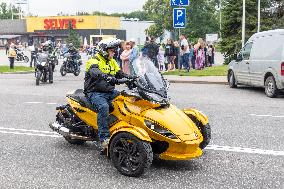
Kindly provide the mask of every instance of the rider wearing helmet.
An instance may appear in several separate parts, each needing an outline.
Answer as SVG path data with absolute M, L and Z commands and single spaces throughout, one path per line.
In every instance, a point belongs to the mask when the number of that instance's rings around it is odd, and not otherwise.
M 118 46 L 120 45 L 121 41 L 117 39 L 109 39 L 107 40 L 103 40 L 98 44 L 99 52 L 92 58 L 87 61 L 84 88 L 84 92 L 92 104 L 98 112 L 97 120 L 98 130 L 98 135 L 101 143 L 100 144 L 101 150 L 104 151 L 107 147 L 109 142 L 110 132 L 109 134 L 108 120 L 109 114 L 112 107 L 112 100 L 119 95 L 119 92 L 115 90 L 115 85 L 124 83 L 128 80 L 122 78 L 133 78 L 126 74 L 121 71 L 119 66 L 113 57 Z
M 68 51 L 65 53 L 69 53 L 73 61 L 72 62 L 74 65 L 75 70 L 79 69 L 78 68 L 78 65 L 76 61 L 74 61 L 78 58 L 79 54 L 75 47 L 74 47 L 73 43 L 69 43 L 68 46 Z

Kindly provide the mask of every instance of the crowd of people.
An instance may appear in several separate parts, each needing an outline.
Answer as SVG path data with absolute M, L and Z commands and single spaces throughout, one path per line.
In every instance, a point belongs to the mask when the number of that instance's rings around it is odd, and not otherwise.
M 185 70 L 189 72 L 191 69 L 200 70 L 206 67 L 211 67 L 214 63 L 215 49 L 213 44 L 207 45 L 202 38 L 198 39 L 198 42 L 195 44 L 189 42 L 184 34 L 182 34 L 179 41 L 174 41 L 168 38 L 166 44 L 160 44 L 156 43 L 156 39 L 154 37 L 148 38 L 148 36 L 144 45 L 141 49 L 142 56 L 146 56 L 151 59 L 154 64 L 160 71 L 164 72 L 176 70 Z M 125 73 L 131 74 L 131 65 L 133 60 L 139 55 L 137 46 L 134 39 L 123 42 L 120 47 L 115 54 L 115 58 Z

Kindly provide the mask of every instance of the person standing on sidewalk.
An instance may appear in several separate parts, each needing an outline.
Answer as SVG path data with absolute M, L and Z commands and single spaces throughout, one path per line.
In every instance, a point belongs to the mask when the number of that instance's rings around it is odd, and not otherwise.
M 8 41 L 5 45 L 6 55 L 8 55 L 9 47 Z
M 129 66 L 130 74 L 131 76 L 134 72 L 133 67 L 133 63 L 135 59 L 139 57 L 139 49 L 137 45 L 136 46 L 136 41 L 133 37 L 129 42 L 131 46 L 131 52 L 129 58 Z
M 33 62 L 34 62 L 34 68 L 36 64 L 36 56 L 38 52 L 38 48 L 33 45 L 29 47 L 29 48 L 31 52 L 31 56 L 30 67 L 32 67 L 33 66 Z
M 159 45 L 157 45 L 155 41 L 157 40 L 153 37 L 152 36 L 150 41 L 146 46 L 145 44 L 145 48 L 146 48 L 148 53 L 147 55 L 151 60 L 154 63 L 155 67 L 159 69 L 159 65 L 158 62 L 157 57 L 159 50 Z
M 10 69 L 14 69 L 14 62 L 16 57 L 16 53 L 14 44 L 12 43 L 10 46 L 8 53 L 8 56 L 10 64 Z
M 181 65 L 180 67 L 180 48 L 179 43 L 180 42 L 176 41 L 174 43 L 174 63 L 175 69 L 180 69 Z
M 122 60 L 122 71 L 127 74 L 130 74 L 130 65 L 129 67 L 130 62 L 130 60 L 129 62 L 130 56 L 132 51 L 131 46 L 129 42 L 126 42 L 125 47 L 125 49 L 120 56 L 121 62 Z
M 165 51 L 165 55 L 167 59 L 168 65 L 168 67 L 166 67 L 166 70 L 174 70 L 175 66 L 174 65 L 175 54 L 174 53 L 174 44 L 172 39 L 168 39 L 167 42 L 167 44 L 165 48 L 166 49 Z
M 189 45 L 187 40 L 184 34 L 183 33 L 180 37 L 180 45 L 181 49 L 180 53 L 181 57 L 180 63 L 181 69 L 182 67 L 188 71 L 188 73 L 190 69 L 189 62 L 189 53 L 190 53 L 189 49 Z

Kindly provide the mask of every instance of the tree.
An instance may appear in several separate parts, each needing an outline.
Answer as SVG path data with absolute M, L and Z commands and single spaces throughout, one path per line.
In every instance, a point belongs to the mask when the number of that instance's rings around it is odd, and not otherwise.
M 13 18 L 16 19 L 20 18 L 19 17 L 19 13 L 18 15 L 19 12 L 17 8 L 13 5 L 9 4 L 11 5 L 7 5 L 6 3 L 1 3 L 0 6 L 0 19 L 10 19 L 12 18 L 12 14 L 13 14 Z
M 77 48 L 79 48 L 81 44 L 81 39 L 79 34 L 74 30 L 71 21 L 69 24 L 69 35 L 67 39 L 68 44 L 69 43 L 73 43 L 73 45 Z
M 235 53 L 239 52 L 242 47 L 241 41 L 242 21 L 242 1 L 228 0 L 223 0 L 223 16 L 222 40 L 220 44 L 221 48 L 221 52 L 225 54 L 225 63 L 228 64 L 233 58 Z M 284 28 L 284 0 L 261 0 L 261 31 L 264 31 L 279 28 Z M 245 40 L 247 41 L 253 34 L 257 32 L 257 26 L 258 10 L 257 1 L 253 0 L 246 0 L 246 26 Z
M 146 29 L 145 33 L 146 31 L 147 35 L 152 37 L 159 38 L 163 36 L 164 32 L 164 29 L 160 26 L 162 25 L 158 25 L 154 24 L 155 25 L 151 25 L 148 29 Z

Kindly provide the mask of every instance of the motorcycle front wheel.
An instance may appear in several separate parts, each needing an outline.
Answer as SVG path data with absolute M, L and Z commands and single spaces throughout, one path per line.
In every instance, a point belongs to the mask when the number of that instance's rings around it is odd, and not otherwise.
M 111 139 L 109 147 L 109 154 L 112 162 L 115 167 L 121 174 L 132 177 L 137 177 L 141 175 L 149 168 L 152 163 L 153 159 L 153 152 L 150 143 L 142 141 L 133 135 L 129 133 L 125 132 L 121 132 L 116 135 Z
M 65 65 L 62 65 L 60 69 L 60 72 L 62 76 L 65 76 L 67 73 Z
M 74 75 L 77 76 L 79 76 L 80 72 L 80 68 L 79 66 L 75 72 L 74 70 Z
M 36 73 L 36 85 L 38 86 L 40 82 L 41 74 L 42 73 L 38 70 Z
M 49 83 L 53 83 L 53 68 L 51 64 L 49 67 Z

